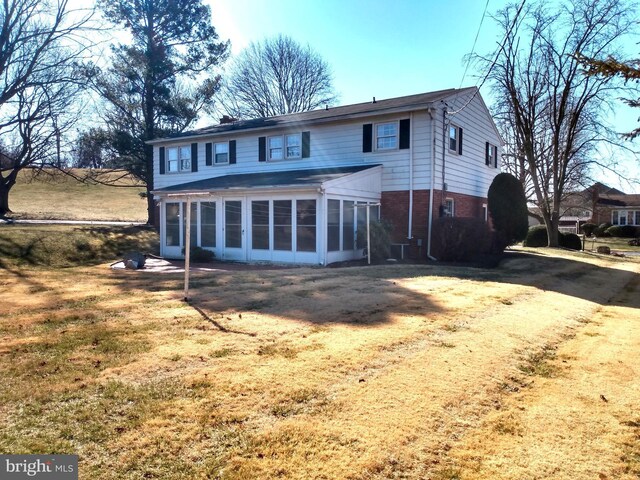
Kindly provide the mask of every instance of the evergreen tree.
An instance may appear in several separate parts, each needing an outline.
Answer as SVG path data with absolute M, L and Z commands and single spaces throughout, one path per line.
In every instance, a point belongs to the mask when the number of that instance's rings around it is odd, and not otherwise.
M 158 137 L 180 132 L 193 125 L 202 111 L 210 106 L 213 95 L 218 91 L 220 79 L 213 71 L 227 56 L 230 42 L 219 42 L 217 33 L 212 25 L 210 8 L 198 0 L 102 0 L 99 5 L 107 20 L 123 27 L 131 34 L 131 43 L 113 45 L 111 65 L 104 70 L 92 64 L 86 71 L 86 77 L 105 102 L 106 107 L 103 114 L 112 147 L 118 154 L 118 166 L 127 170 L 147 185 L 148 223 L 155 223 L 155 211 L 153 199 L 149 192 L 153 190 L 153 148 L 144 142 Z
M 522 184 L 519 180 L 509 173 L 501 173 L 495 177 L 488 191 L 488 207 L 497 237 L 497 247 L 501 250 L 508 246 L 524 240 L 528 231 L 528 215 L 527 202 Z

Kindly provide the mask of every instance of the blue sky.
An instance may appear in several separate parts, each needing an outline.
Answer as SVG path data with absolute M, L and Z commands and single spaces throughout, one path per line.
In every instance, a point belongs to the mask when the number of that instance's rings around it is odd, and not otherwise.
M 465 68 L 464 56 L 471 53 L 477 33 L 476 54 L 491 54 L 502 39 L 491 16 L 510 2 L 506 0 L 489 0 L 486 15 L 480 27 L 487 0 L 208 0 L 204 0 L 211 6 L 213 22 L 221 38 L 232 40 L 232 54 L 237 54 L 251 42 L 284 33 L 302 44 L 308 44 L 322 56 L 331 67 L 340 105 L 370 101 L 372 97 L 382 99 L 454 87 L 478 85 L 479 81 L 472 65 L 463 80 Z M 618 131 L 631 130 L 640 113 L 621 104 L 611 118 Z M 631 185 L 606 172 L 593 172 L 597 179 L 630 193 L 640 190 L 640 184 Z M 638 161 L 629 156 L 620 172 L 628 179 L 640 177 Z M 489 106 L 492 100 L 489 88 L 486 84 L 480 91 Z M 629 50 L 636 53 L 638 47 L 632 41 Z

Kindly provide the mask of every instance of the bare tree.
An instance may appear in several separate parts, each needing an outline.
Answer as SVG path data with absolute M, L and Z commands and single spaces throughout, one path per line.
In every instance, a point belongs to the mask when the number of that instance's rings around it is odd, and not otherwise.
M 60 137 L 75 121 L 72 105 L 80 86 L 76 81 L 76 66 L 91 44 L 83 34 L 92 16 L 92 11 L 73 11 L 68 9 L 67 0 L 59 0 L 53 3 L 40 0 L 4 0 L 0 5 L 0 133 L 3 146 L 3 167 L 0 171 L 0 217 L 9 212 L 9 192 L 15 184 L 19 172 L 26 167 L 60 163 Z
M 312 110 L 322 106 L 335 104 L 337 98 L 332 83 L 332 78 L 328 64 L 309 46 L 303 47 L 289 37 L 281 35 L 261 42 L 251 43 L 233 62 L 222 92 L 220 103 L 227 114 L 237 118 L 258 118 Z
M 602 164 L 594 153 L 602 142 L 614 142 L 615 134 L 605 121 L 605 113 L 619 86 L 605 78 L 585 76 L 575 55 L 578 51 L 590 57 L 601 57 L 609 52 L 614 52 L 622 38 L 632 27 L 630 6 L 622 0 L 571 0 L 552 11 L 545 2 L 530 4 L 521 12 L 522 6 L 511 5 L 499 12 L 496 18 L 505 36 L 497 57 L 483 60 L 497 98 L 496 115 L 506 138 L 514 143 L 509 146 L 507 159 L 513 173 L 525 183 L 525 189 L 531 192 L 547 229 L 550 246 L 558 246 L 558 228 L 564 194 L 582 181 L 592 164 Z

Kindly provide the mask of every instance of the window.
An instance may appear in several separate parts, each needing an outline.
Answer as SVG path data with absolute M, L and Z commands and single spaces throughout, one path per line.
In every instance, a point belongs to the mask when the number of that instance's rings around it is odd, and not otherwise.
M 242 248 L 242 201 L 225 201 L 225 246 L 229 248 Z
M 191 247 L 197 246 L 197 202 L 191 202 L 190 231 L 190 243 Z M 185 227 L 186 221 L 186 203 L 182 203 L 182 210 L 184 213 L 184 219 L 182 223 L 183 233 L 183 244 L 186 243 L 186 231 Z
M 191 171 L 191 149 L 187 146 L 182 146 L 180 147 L 170 147 L 166 149 L 167 161 L 167 172 Z
M 276 137 L 268 137 L 268 156 L 269 160 L 279 160 L 283 159 L 283 137 L 278 136 Z
M 260 201 L 252 201 L 252 249 L 261 250 L 269 250 L 270 246 L 269 235 L 269 200 L 262 200 Z
M 487 204 L 483 204 L 482 207 L 482 218 L 485 220 L 483 221 L 488 221 L 488 211 Z
M 273 202 L 274 214 L 274 250 L 292 251 L 292 200 L 274 200 Z
M 268 138 L 268 146 L 267 148 L 268 160 L 297 159 L 302 157 L 302 139 L 301 134 L 297 133 L 298 134 L 288 134 L 284 136 L 276 136 Z
M 285 136 L 286 146 L 286 158 L 288 159 L 301 158 L 301 134 L 290 134 Z
M 462 154 L 462 128 L 452 124 L 449 124 L 449 150 L 458 154 Z
M 612 211 L 612 223 L 613 225 L 617 225 L 619 224 L 619 220 L 618 218 L 619 216 L 618 211 L 614 211 L 616 210 Z
M 180 211 L 181 203 L 166 203 L 165 230 L 166 246 L 180 246 Z
M 376 150 L 389 150 L 397 148 L 397 139 L 398 127 L 396 122 L 389 123 L 377 124 L 375 129 L 376 137 L 375 143 L 376 147 Z
M 444 205 L 444 209 L 443 216 L 448 217 L 454 217 L 455 213 L 454 208 L 454 200 L 451 198 L 447 198 L 445 201 Z
M 486 144 L 485 161 L 486 165 L 491 167 L 498 168 L 497 153 L 497 146 L 490 144 L 488 141 Z
M 316 252 L 316 200 L 296 200 L 296 251 L 303 252 Z
M 342 250 L 353 250 L 355 246 L 354 237 L 354 202 L 345 200 L 343 203 L 343 221 L 343 246 Z
M 327 216 L 327 245 L 328 251 L 340 251 L 340 200 L 328 199 Z
M 367 232 L 367 208 L 366 203 L 357 203 L 357 221 L 356 244 L 356 248 L 360 249 L 362 248 L 366 248 L 367 238 L 366 234 Z M 379 206 L 368 206 L 370 224 L 378 220 L 379 218 Z
M 229 162 L 229 144 L 226 142 L 222 143 L 214 143 L 214 164 L 223 164 Z
M 201 246 L 213 248 L 216 247 L 216 206 L 215 202 L 200 202 L 200 232 Z
M 635 225 L 640 225 L 640 211 L 635 211 Z

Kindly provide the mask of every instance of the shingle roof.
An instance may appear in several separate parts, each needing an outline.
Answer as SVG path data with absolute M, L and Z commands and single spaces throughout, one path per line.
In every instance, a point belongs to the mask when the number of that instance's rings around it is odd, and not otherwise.
M 449 89 L 369 102 L 296 113 L 271 117 L 237 121 L 232 123 L 209 126 L 161 139 L 156 139 L 148 143 L 154 143 L 175 138 L 179 138 L 214 134 L 271 127 L 310 123 L 326 120 L 338 119 L 342 117 L 349 117 L 354 115 L 381 114 L 386 111 L 409 110 L 415 107 L 425 106 L 458 94 L 463 94 L 475 91 L 477 87 L 468 87 L 460 89 Z
M 235 189 L 286 187 L 318 187 L 328 181 L 379 166 L 380 165 L 367 165 L 365 166 L 357 166 L 289 171 L 226 175 L 208 179 L 180 184 L 154 190 L 156 194 L 171 193 L 205 191 L 205 192 Z

